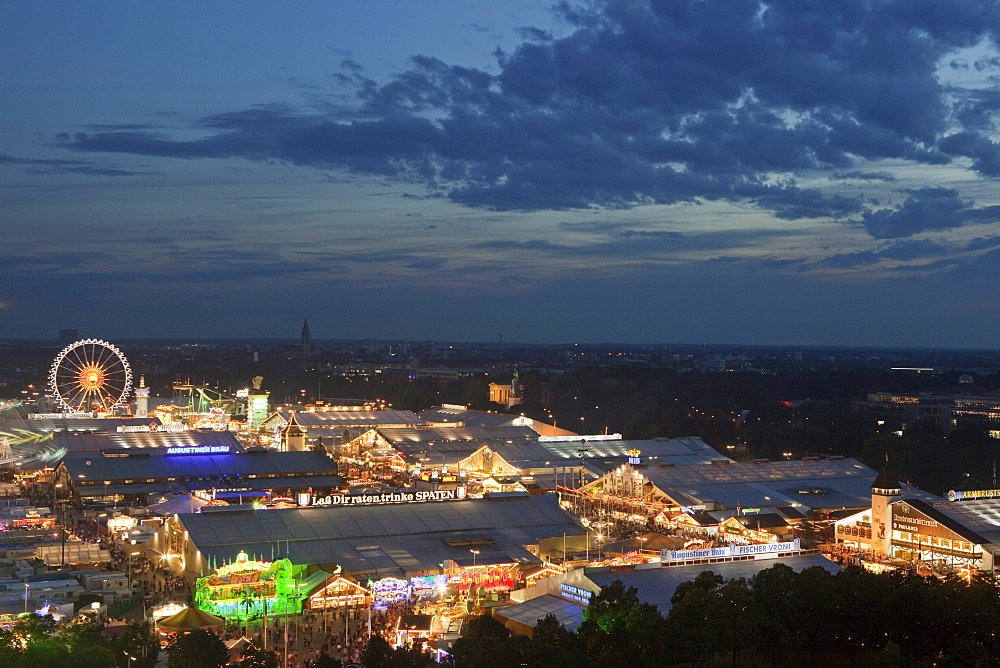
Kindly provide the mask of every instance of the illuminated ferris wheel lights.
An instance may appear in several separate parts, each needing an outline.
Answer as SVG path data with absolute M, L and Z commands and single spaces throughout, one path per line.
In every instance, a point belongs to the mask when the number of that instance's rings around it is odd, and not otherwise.
M 70 412 L 109 412 L 116 406 L 124 402 L 131 386 L 131 370 L 127 360 L 117 348 L 108 342 L 97 339 L 83 339 L 69 345 L 58 354 L 50 368 L 49 385 L 60 407 Z

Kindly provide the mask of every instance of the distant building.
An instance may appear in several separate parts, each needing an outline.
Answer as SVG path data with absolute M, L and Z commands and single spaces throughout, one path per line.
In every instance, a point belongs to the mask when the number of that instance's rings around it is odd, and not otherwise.
M 900 393 L 878 392 L 869 394 L 866 401 L 856 401 L 852 403 L 852 410 L 878 425 L 882 429 L 888 431 L 902 431 L 921 420 L 940 425 L 946 435 L 956 428 L 983 428 L 992 436 L 1000 439 L 1000 395 L 975 385 L 971 376 L 965 375 L 959 379 L 959 383 L 940 393 Z

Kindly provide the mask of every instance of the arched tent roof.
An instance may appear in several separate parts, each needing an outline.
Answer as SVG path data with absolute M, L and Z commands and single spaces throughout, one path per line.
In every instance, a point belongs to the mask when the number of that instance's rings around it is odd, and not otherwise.
M 197 608 L 190 606 L 169 617 L 160 620 L 157 625 L 161 630 L 182 632 L 223 626 L 225 622 L 223 618 L 212 615 Z

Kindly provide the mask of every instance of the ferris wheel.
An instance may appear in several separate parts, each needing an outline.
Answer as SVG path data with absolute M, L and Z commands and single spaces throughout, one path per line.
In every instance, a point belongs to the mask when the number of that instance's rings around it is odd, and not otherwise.
M 67 412 L 94 412 L 107 413 L 126 400 L 132 378 L 131 369 L 127 360 L 117 348 L 106 341 L 94 339 L 85 339 L 74 342 L 63 349 L 54 360 L 49 373 L 49 385 L 59 405 Z

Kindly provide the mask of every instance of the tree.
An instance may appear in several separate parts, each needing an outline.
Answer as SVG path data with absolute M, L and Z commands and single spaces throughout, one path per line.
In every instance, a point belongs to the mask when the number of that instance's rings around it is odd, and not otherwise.
M 676 588 L 671 600 L 672 605 L 666 625 L 666 636 L 673 645 L 674 653 L 680 658 L 700 662 L 712 655 L 722 634 L 722 630 L 716 615 L 718 608 L 718 591 L 725 579 L 711 571 L 703 571 L 692 581 L 682 583 Z
M 525 663 L 529 666 L 541 668 L 577 668 L 590 665 L 591 661 L 579 636 L 567 630 L 552 613 L 538 620 L 533 632 L 532 639 L 525 656 Z
M 753 641 L 756 629 L 755 621 L 758 617 L 751 592 L 745 578 L 727 580 L 716 592 L 718 597 L 716 601 L 716 622 L 722 630 L 720 638 L 722 646 L 728 648 L 732 653 L 732 666 L 738 665 L 741 651 Z
M 372 635 L 361 657 L 361 663 L 367 668 L 429 668 L 434 665 L 432 659 L 418 648 L 414 647 L 410 648 L 404 647 L 392 648 L 386 640 L 380 636 Z
M 23 620 L 14 625 L 12 628 L 16 635 L 26 639 L 29 644 L 35 641 L 48 639 L 52 634 L 56 627 L 55 622 L 51 615 L 47 615 L 43 618 L 33 614 L 29 619 Z
M 479 639 L 480 638 L 495 638 L 501 640 L 505 640 L 509 638 L 511 634 L 505 625 L 491 615 L 484 614 L 479 616 L 472 618 L 467 625 L 467 630 L 462 636 Z
M 343 664 L 339 658 L 335 658 L 326 653 L 322 653 L 313 664 L 313 668 L 342 668 Z
M 126 657 L 126 662 L 122 663 L 123 668 L 151 668 L 156 665 L 159 652 L 159 644 L 153 624 L 141 621 L 129 623 L 121 634 L 111 640 L 111 646 L 116 656 L 121 655 Z M 135 657 L 136 661 L 129 661 L 127 657 Z
M 242 657 L 239 663 L 239 668 L 278 668 L 279 664 L 278 658 L 275 652 L 271 650 L 266 650 L 253 643 L 249 643 L 243 651 Z
M 537 624 L 533 630 L 532 641 L 540 644 L 558 646 L 567 646 L 575 636 L 567 630 L 563 624 L 559 622 L 555 615 L 550 613 L 544 617 L 537 620 Z
M 584 613 L 584 620 L 577 632 L 593 656 L 601 663 L 621 663 L 635 665 L 645 665 L 654 657 L 663 655 L 664 621 L 656 606 L 641 602 L 635 587 L 626 588 L 620 580 L 615 580 L 611 585 L 602 588 L 600 592 L 592 598 L 590 604 Z
M 372 635 L 369 640 L 361 656 L 361 663 L 368 668 L 387 668 L 390 664 L 392 656 L 392 648 L 386 640 L 378 635 Z
M 796 628 L 792 590 L 797 573 L 785 564 L 778 564 L 755 574 L 750 582 L 750 589 L 756 608 L 763 612 L 759 616 L 759 632 L 755 637 L 758 650 L 770 651 L 772 667 L 777 665 L 778 654 L 782 644 L 774 640 L 778 638 L 788 638 Z
M 22 653 L 22 648 L 20 643 L 12 631 L 6 629 L 0 628 L 0 666 L 15 666 L 19 664 Z
M 618 626 L 625 626 L 631 608 L 639 605 L 638 593 L 636 587 L 630 587 L 626 589 L 622 581 L 616 579 L 611 585 L 602 588 L 600 592 L 592 597 L 590 604 L 584 612 L 585 621 L 590 622 L 603 631 L 607 632 Z
M 818 650 L 831 647 L 836 639 L 837 627 L 834 613 L 836 600 L 832 575 L 820 566 L 814 566 L 798 572 L 793 591 L 796 618 L 808 637 L 807 642 L 810 655 L 810 665 L 814 665 Z
M 463 635 L 453 644 L 452 651 L 457 666 L 464 668 L 504 668 L 523 664 L 528 644 L 527 638 L 519 636 L 512 637 L 510 631 L 500 622 L 487 613 L 473 618 L 466 625 Z
M 214 633 L 200 629 L 175 637 L 168 647 L 169 668 L 215 668 L 225 665 L 229 660 L 228 651 L 222 640 Z

